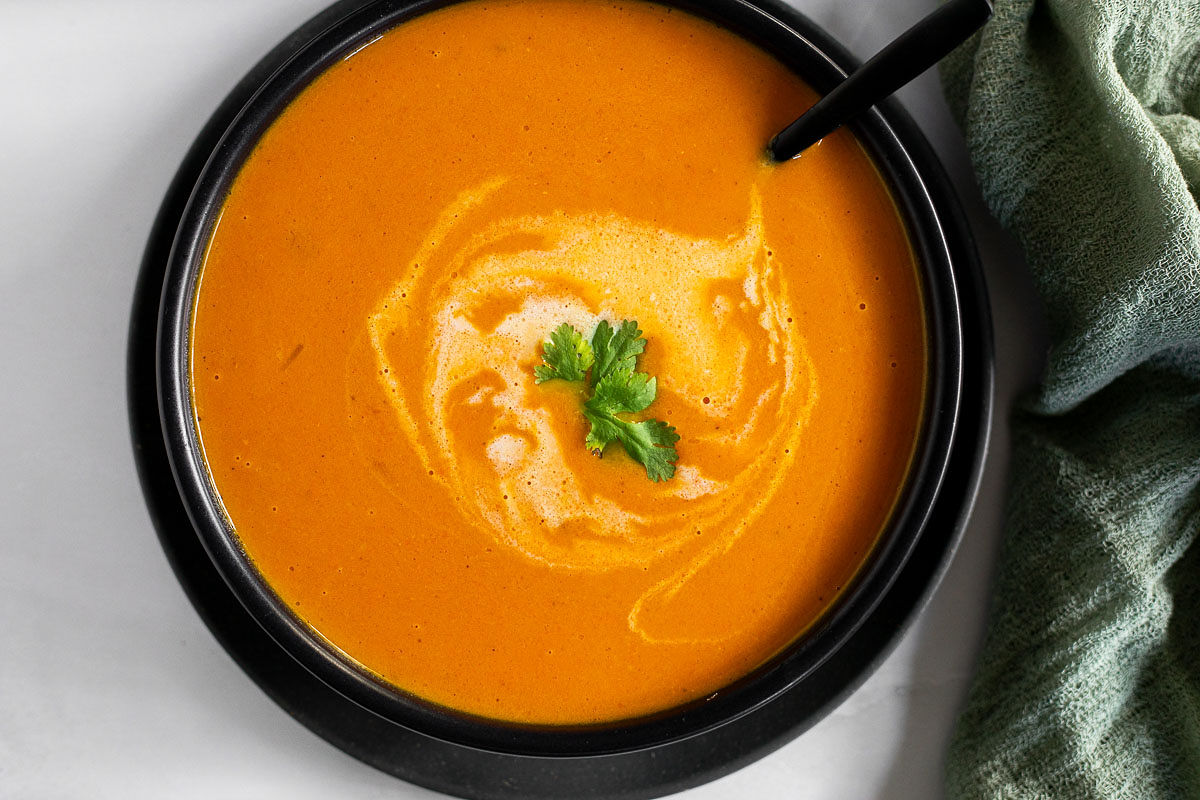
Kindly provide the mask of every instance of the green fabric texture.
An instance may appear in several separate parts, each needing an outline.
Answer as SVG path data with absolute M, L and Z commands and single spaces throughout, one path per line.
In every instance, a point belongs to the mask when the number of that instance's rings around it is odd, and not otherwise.
M 946 789 L 950 798 L 1200 798 L 1200 363 L 1200 2 L 1128 0 L 1000 0 L 987 27 L 943 64 L 945 92 L 964 132 L 984 197 L 997 218 L 1021 243 L 1045 307 L 1051 345 L 1042 384 L 1014 412 L 1009 506 L 987 637 L 946 761 Z

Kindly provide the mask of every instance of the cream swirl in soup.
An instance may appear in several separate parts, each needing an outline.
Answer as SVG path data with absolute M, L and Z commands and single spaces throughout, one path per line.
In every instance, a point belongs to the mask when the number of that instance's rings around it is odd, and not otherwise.
M 694 554 L 682 569 L 649 588 L 630 611 L 629 626 L 650 639 L 640 620 L 646 601 L 668 595 L 713 556 L 725 550 L 768 504 L 792 463 L 817 390 L 813 367 L 792 318 L 784 280 L 764 236 L 760 196 L 755 191 L 742 232 L 719 241 L 670 232 L 613 214 L 523 216 L 496 220 L 465 237 L 455 235 L 506 181 L 497 178 L 461 195 L 442 212 L 424 244 L 367 321 L 382 386 L 429 474 L 473 507 L 469 513 L 498 542 L 555 568 L 602 571 L 640 565 L 683 550 Z M 654 509 L 631 510 L 598 479 L 575 472 L 563 453 L 583 445 L 560 436 L 530 377 L 546 333 L 564 321 L 590 334 L 600 319 L 637 318 L 657 346 L 671 352 L 671 368 L 659 380 L 660 391 L 719 425 L 684 441 L 676 477 L 657 488 Z M 687 462 L 688 443 L 719 443 L 726 455 L 717 469 Z M 741 378 L 749 372 L 770 378 L 750 384 Z M 413 364 L 409 353 L 430 354 Z

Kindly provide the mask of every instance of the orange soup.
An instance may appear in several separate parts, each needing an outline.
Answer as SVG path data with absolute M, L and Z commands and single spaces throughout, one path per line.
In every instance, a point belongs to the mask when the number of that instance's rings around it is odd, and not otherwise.
M 802 634 L 835 600 L 868 556 L 897 500 L 919 435 L 927 361 L 920 281 L 902 221 L 874 166 L 851 134 L 839 131 L 792 163 L 771 166 L 763 157 L 767 140 L 815 99 L 812 90 L 763 52 L 707 22 L 653 4 L 572 0 L 465 2 L 404 23 L 329 68 L 269 127 L 233 183 L 205 257 L 192 318 L 191 373 L 195 417 L 211 477 L 236 535 L 270 587 L 321 637 L 381 678 L 428 701 L 491 718 L 541 724 L 578 724 L 636 717 L 705 697 L 755 668 Z M 679 432 L 674 476 L 658 483 L 615 442 L 597 459 L 586 446 L 580 384 L 533 379 L 548 335 L 565 321 L 590 338 L 600 321 L 636 320 L 648 342 L 636 368 L 657 378 L 657 398 L 637 419 L 661 419 Z

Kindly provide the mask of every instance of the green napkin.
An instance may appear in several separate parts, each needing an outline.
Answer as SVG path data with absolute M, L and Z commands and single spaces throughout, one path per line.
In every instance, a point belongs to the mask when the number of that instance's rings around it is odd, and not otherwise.
M 1200 798 L 1200 466 L 1200 33 L 1200 2 L 1177 0 L 998 0 L 994 20 L 943 64 L 946 93 L 963 128 L 984 196 L 995 215 L 1021 242 L 1045 306 L 1051 345 L 1042 386 L 1015 413 L 1010 503 L 989 628 L 974 683 L 948 755 L 946 785 L 951 798 Z

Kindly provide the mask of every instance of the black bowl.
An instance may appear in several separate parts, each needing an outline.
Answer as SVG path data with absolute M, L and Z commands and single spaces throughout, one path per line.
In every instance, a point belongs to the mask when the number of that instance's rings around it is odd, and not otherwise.
M 229 186 L 263 131 L 304 87 L 337 60 L 400 22 L 450 4 L 447 0 L 346 0 L 331 7 L 282 44 L 235 91 L 205 134 L 216 137 L 183 209 L 167 263 L 159 311 L 157 339 L 157 390 L 163 437 L 180 498 L 209 557 L 235 597 L 280 647 L 336 692 L 395 725 L 459 746 L 518 756 L 578 758 L 644 751 L 708 734 L 766 707 L 782 696 L 810 689 L 821 693 L 810 706 L 826 710 L 833 696 L 855 681 L 841 681 L 831 693 L 821 668 L 847 646 L 872 655 L 857 667 L 860 673 L 893 642 L 903 624 L 868 625 L 868 641 L 861 632 L 925 538 L 941 542 L 932 557 L 939 562 L 947 555 L 977 485 L 990 409 L 990 332 L 975 259 L 957 204 L 927 144 L 897 106 L 887 103 L 863 116 L 852 128 L 883 174 L 903 215 L 918 260 L 927 318 L 929 365 L 925 416 L 917 453 L 898 504 L 881 539 L 847 590 L 813 628 L 770 662 L 709 698 L 648 717 L 601 725 L 557 727 L 500 723 L 436 706 L 383 683 L 320 639 L 281 602 L 252 566 L 227 523 L 201 453 L 190 404 L 188 340 L 196 280 L 209 237 Z M 822 93 L 837 84 L 851 62 L 841 50 L 795 11 L 769 0 L 673 0 L 669 4 L 719 24 L 764 49 Z M 954 532 L 930 531 L 930 517 L 954 521 Z M 940 570 L 936 563 L 914 594 L 918 601 Z M 964 341 L 984 364 L 966 364 Z M 956 476 L 945 489 L 950 463 L 966 474 Z

